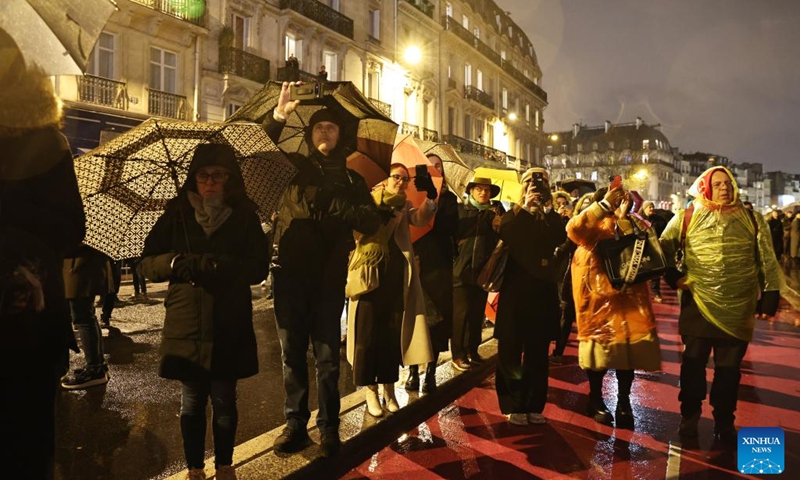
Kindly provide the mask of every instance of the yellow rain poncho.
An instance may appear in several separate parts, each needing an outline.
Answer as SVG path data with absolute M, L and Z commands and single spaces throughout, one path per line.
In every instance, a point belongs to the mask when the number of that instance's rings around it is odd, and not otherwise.
M 693 212 L 686 232 L 685 251 L 680 271 L 687 276 L 686 283 L 703 317 L 724 332 L 743 341 L 752 341 L 757 300 L 760 291 L 780 290 L 784 284 L 780 268 L 772 249 L 770 231 L 762 216 L 758 213 L 752 214 L 740 203 L 738 188 L 732 173 L 723 167 L 713 167 L 702 174 L 688 192 L 695 197 L 693 201 Z M 680 240 L 686 211 L 681 211 L 671 219 L 660 239 L 667 261 L 675 266 L 676 252 L 681 249 Z M 711 174 L 718 170 L 726 172 L 733 182 L 733 200 L 728 204 L 720 204 L 709 199 L 704 185 L 710 181 Z M 758 226 L 758 239 L 755 238 L 756 231 L 754 221 Z

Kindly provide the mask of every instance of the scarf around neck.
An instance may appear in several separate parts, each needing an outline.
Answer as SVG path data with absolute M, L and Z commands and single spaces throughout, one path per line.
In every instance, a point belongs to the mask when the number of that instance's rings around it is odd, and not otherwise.
M 396 225 L 391 222 L 381 225 L 376 233 L 372 235 L 362 237 L 356 245 L 350 268 L 351 270 L 362 266 L 376 266 L 380 264 L 382 260 L 387 259 L 389 255 L 389 242 L 394 232 Z M 406 195 L 401 193 L 393 194 L 381 189 L 371 193 L 373 199 L 378 206 L 387 206 L 393 209 L 396 213 L 402 210 L 406 203 Z
M 469 195 L 469 201 L 471 205 L 480 211 L 484 211 L 490 207 L 490 203 L 481 203 L 476 200 L 472 195 Z
M 228 218 L 232 212 L 232 208 L 225 204 L 223 195 L 215 195 L 204 199 L 200 194 L 192 191 L 188 191 L 188 199 L 195 211 L 195 218 L 203 229 L 207 237 L 214 233 Z

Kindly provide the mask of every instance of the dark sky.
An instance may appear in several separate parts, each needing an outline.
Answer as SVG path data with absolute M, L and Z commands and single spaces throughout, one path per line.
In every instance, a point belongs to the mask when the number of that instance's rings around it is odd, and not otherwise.
M 549 104 L 544 113 L 546 131 L 567 130 L 576 122 L 595 127 L 608 120 L 614 123 L 633 122 L 639 115 L 647 124 L 661 124 L 672 145 L 684 152 L 702 151 L 729 157 L 733 163 L 761 162 L 767 171 L 778 170 L 800 174 L 800 0 L 495 0 L 524 30 L 534 45 L 543 73 L 542 87 L 547 91 Z

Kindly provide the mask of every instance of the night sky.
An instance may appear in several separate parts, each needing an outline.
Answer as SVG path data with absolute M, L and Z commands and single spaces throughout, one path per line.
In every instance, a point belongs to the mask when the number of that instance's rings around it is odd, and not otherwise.
M 672 145 L 684 152 L 701 151 L 726 156 L 734 163 L 761 162 L 767 171 L 779 170 L 800 173 L 800 0 L 495 0 L 525 31 L 534 46 L 543 74 L 542 87 L 547 91 L 549 104 L 544 113 L 546 131 L 568 130 L 575 122 L 594 127 L 608 120 L 614 123 L 633 122 L 638 115 L 648 124 L 661 124 Z

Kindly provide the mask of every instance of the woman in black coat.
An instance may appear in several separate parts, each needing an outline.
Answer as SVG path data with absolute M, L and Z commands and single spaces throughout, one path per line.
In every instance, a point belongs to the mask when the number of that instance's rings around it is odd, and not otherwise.
M 216 478 L 226 479 L 236 478 L 231 466 L 237 421 L 236 380 L 255 375 L 258 370 L 257 347 L 252 321 L 252 302 L 250 286 L 261 282 L 268 274 L 271 243 L 263 233 L 254 203 L 246 196 L 243 179 L 233 150 L 227 145 L 204 144 L 197 147 L 183 188 L 154 226 L 145 242 L 141 266 L 143 274 L 153 281 L 170 281 L 165 303 L 166 311 L 162 339 L 159 376 L 182 381 L 181 430 L 190 478 L 203 478 L 206 413 L 207 398 L 212 397 Z
M 546 170 L 532 167 L 522 177 L 523 196 L 520 203 L 504 215 L 501 223 L 499 235 L 508 249 L 508 258 L 500 291 L 494 333 L 498 346 L 498 362 L 496 378 L 496 389 L 501 410 L 513 425 L 541 424 L 546 422 L 542 414 L 547 399 L 548 381 L 548 351 L 550 342 L 556 338 L 559 327 L 559 300 L 554 252 L 566 239 L 566 232 L 560 216 L 552 209 L 545 212 L 544 205 L 550 194 Z

